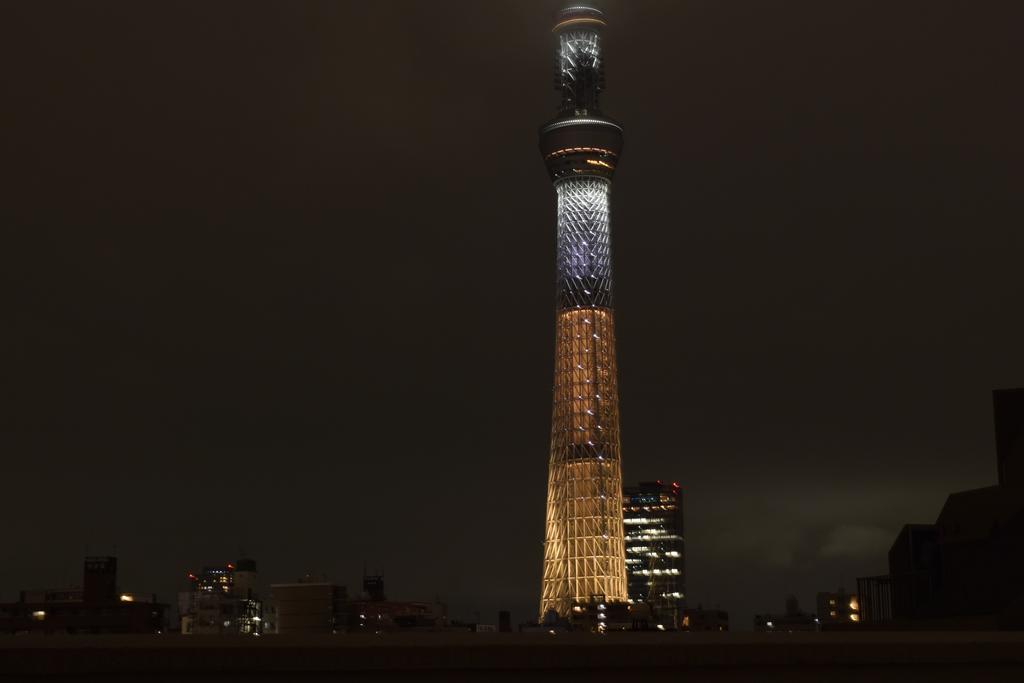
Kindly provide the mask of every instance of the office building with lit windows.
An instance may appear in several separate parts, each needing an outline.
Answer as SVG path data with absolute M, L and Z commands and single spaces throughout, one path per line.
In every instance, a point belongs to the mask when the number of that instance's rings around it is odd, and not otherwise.
M 255 561 L 248 559 L 241 559 L 236 562 L 220 566 L 208 566 L 198 573 L 189 572 L 190 590 L 179 593 L 179 608 L 181 633 L 203 635 L 258 635 L 262 633 L 263 604 L 257 591 L 257 569 Z
M 629 601 L 635 605 L 649 605 L 654 624 L 671 629 L 679 628 L 683 610 L 686 606 L 684 560 L 683 496 L 679 483 L 642 482 L 623 490 L 623 514 Z
M 606 24 L 603 12 L 586 6 L 572 6 L 559 12 L 552 32 L 557 40 L 555 86 L 562 98 L 556 117 L 540 128 L 540 148 L 557 197 L 555 364 L 542 586 L 539 613 L 541 621 L 570 618 L 576 607 L 627 603 L 621 496 L 621 472 L 618 395 L 612 295 L 612 269 L 609 208 L 612 177 L 622 151 L 622 126 L 601 114 L 598 97 L 604 86 L 602 35 Z

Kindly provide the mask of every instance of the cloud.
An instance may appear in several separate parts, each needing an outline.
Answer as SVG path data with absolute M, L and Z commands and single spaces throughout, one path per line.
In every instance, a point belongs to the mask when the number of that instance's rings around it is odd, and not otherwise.
M 845 557 L 862 558 L 884 554 L 891 545 L 894 539 L 894 534 L 890 531 L 879 527 L 858 525 L 840 525 L 829 531 L 819 552 L 819 556 L 828 558 Z
M 713 547 L 710 551 L 713 555 L 730 558 L 730 561 L 769 569 L 781 569 L 793 567 L 800 549 L 806 542 L 802 531 L 795 526 L 782 524 L 777 517 L 769 513 L 755 519 L 736 520 L 730 519 L 721 521 L 721 525 L 729 529 L 728 533 L 714 535 Z

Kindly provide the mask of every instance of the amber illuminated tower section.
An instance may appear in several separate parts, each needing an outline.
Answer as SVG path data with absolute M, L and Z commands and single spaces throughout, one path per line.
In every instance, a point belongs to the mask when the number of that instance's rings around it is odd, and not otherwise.
M 558 116 L 540 129 L 540 147 L 557 195 L 557 302 L 554 389 L 546 515 L 543 579 L 540 613 L 542 619 L 553 610 L 563 618 L 571 615 L 575 606 L 593 602 L 626 602 L 627 594 L 624 547 L 618 395 L 613 311 L 609 203 L 612 177 L 622 149 L 622 128 L 600 113 L 599 96 L 604 84 L 601 49 L 604 14 L 588 6 L 572 6 L 559 13 L 553 30 L 557 40 L 555 84 L 562 96 Z

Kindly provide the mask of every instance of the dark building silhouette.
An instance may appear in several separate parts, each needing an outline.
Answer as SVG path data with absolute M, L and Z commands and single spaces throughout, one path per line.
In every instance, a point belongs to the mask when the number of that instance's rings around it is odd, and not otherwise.
M 358 599 L 343 603 L 338 622 L 338 630 L 376 633 L 401 630 L 419 630 L 430 631 L 442 629 L 446 622 L 446 610 L 443 604 L 435 602 L 403 601 L 388 600 L 385 594 L 383 577 L 379 575 L 363 576 L 363 595 Z
M 163 632 L 166 606 L 156 601 L 156 595 L 121 591 L 117 583 L 117 560 L 113 557 L 86 557 L 84 561 L 82 586 L 60 589 L 22 590 L 16 603 L 0 604 L 0 633 L 32 633 L 55 634 L 96 633 L 136 634 Z
M 893 589 L 893 614 L 895 618 L 906 619 L 922 618 L 934 615 L 940 581 L 938 542 L 938 530 L 934 524 L 907 524 L 902 529 L 890 549 L 888 559 Z
M 88 557 L 84 559 L 83 572 L 83 600 L 92 603 L 114 602 L 120 599 L 117 586 L 117 557 Z
M 641 483 L 624 489 L 623 510 L 629 602 L 635 605 L 645 604 L 650 606 L 652 623 L 671 629 L 680 628 L 681 609 L 685 608 L 683 501 L 682 492 L 678 483 L 667 484 L 659 481 Z
M 397 631 L 438 631 L 443 629 L 447 622 L 445 605 L 436 602 L 398 601 L 386 599 L 383 576 L 364 576 L 362 596 L 350 600 L 346 588 L 325 580 L 317 581 L 309 577 L 290 584 L 271 584 L 272 607 L 269 612 L 272 631 L 280 634 L 361 632 L 378 633 Z
M 681 629 L 685 631 L 715 631 L 720 632 L 729 631 L 729 616 L 727 611 L 719 609 L 705 609 L 700 606 L 696 608 L 686 608 L 682 609 Z
M 381 602 L 386 600 L 383 577 L 379 575 L 368 575 L 363 577 L 363 590 L 369 600 L 377 602 Z
M 870 624 L 882 623 L 891 621 L 893 617 L 892 579 L 890 575 L 879 575 L 881 576 L 863 577 L 857 579 L 858 587 L 857 591 L 861 617 L 861 623 Z
M 1024 388 L 993 391 L 993 396 L 998 478 L 998 485 L 1020 487 L 1024 486 L 1024 416 Z
M 993 486 L 951 494 L 939 515 L 936 525 L 939 542 L 937 601 L 932 606 L 932 613 L 958 615 L 995 614 L 1006 626 L 1010 620 L 1023 621 L 1024 613 L 1024 491 L 1006 486 Z
M 871 602 L 871 623 L 883 622 L 891 614 L 891 625 L 916 628 L 1024 628 L 1024 488 L 1022 480 L 1022 429 L 1024 425 L 1024 388 L 993 391 L 997 462 L 999 481 L 997 485 L 953 493 L 947 499 L 934 524 L 909 524 L 902 529 L 889 553 L 891 591 L 885 591 L 883 577 L 870 577 L 858 580 L 861 603 Z M 891 608 L 883 603 L 891 595 Z
M 315 581 L 308 578 L 288 584 L 273 584 L 270 588 L 272 606 L 269 613 L 268 631 L 283 634 L 331 634 L 344 627 L 345 616 L 344 605 L 347 601 L 347 588 L 325 581 Z
M 754 616 L 754 630 L 765 632 L 777 631 L 782 632 L 807 631 L 820 631 L 820 621 L 815 615 L 806 613 L 801 610 L 797 599 L 793 596 L 789 596 L 786 600 L 784 614 L 758 614 Z

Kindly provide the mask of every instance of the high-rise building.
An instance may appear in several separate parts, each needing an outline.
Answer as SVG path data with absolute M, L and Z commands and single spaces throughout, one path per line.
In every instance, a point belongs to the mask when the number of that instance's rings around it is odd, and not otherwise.
M 540 128 L 540 148 L 557 196 L 557 300 L 554 388 L 547 498 L 543 575 L 540 616 L 571 617 L 574 607 L 584 612 L 584 605 L 626 602 L 627 594 L 621 498 L 622 490 L 615 343 L 612 303 L 612 273 L 609 213 L 610 183 L 622 149 L 622 126 L 602 115 L 598 97 L 604 86 L 601 40 L 606 21 L 602 11 L 577 4 L 558 13 L 553 32 L 557 39 L 555 82 L 562 99 L 556 118 Z
M 623 507 L 629 602 L 650 605 L 655 624 L 672 629 L 679 628 L 685 600 L 684 544 L 682 492 L 678 483 L 667 484 L 659 481 L 641 483 L 624 489 Z
M 221 566 L 206 566 L 199 574 L 189 573 L 190 589 L 179 594 L 180 631 L 184 634 L 229 634 L 258 635 L 262 633 L 263 604 L 257 592 L 257 570 L 255 560 L 241 559 L 236 562 Z

